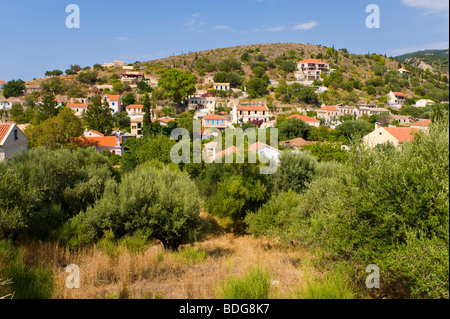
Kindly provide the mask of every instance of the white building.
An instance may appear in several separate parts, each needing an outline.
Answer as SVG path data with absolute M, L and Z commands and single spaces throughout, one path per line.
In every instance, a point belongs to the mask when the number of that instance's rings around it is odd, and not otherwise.
M 105 101 L 108 102 L 110 109 L 113 114 L 122 112 L 122 108 L 121 99 L 120 95 L 105 95 L 102 97 L 102 101 L 105 102 Z
M 72 109 L 75 113 L 76 116 L 81 118 L 82 116 L 83 118 L 84 114 L 89 108 L 88 104 L 69 104 L 65 107 Z
M 426 106 L 435 104 L 436 103 L 432 100 L 428 99 L 421 99 L 417 101 L 415 105 L 416 107 L 420 107 L 421 108 L 426 107 Z
M 232 123 L 245 123 L 254 121 L 258 121 L 262 120 L 264 123 L 268 122 L 271 115 L 269 109 L 264 105 L 238 105 L 233 107 L 231 114 Z
M 298 62 L 297 67 L 298 70 L 295 75 L 298 80 L 311 82 L 316 81 L 322 81 L 321 74 L 323 73 L 329 75 L 332 71 L 328 63 L 314 59 L 306 59 Z
M 199 97 L 193 96 L 195 97 L 190 97 L 188 100 L 188 108 L 189 110 L 204 109 L 208 110 L 209 113 L 214 113 L 216 109 L 217 99 L 216 97 L 211 97 L 207 96 L 203 97 L 204 96 L 197 96 Z
M 27 151 L 28 147 L 28 143 L 26 135 L 18 128 L 16 124 L 0 124 L 0 162 L 7 160 L 11 158 L 16 154 L 21 151 Z
M 395 92 L 389 91 L 391 92 L 387 95 L 388 99 L 388 105 L 393 106 L 391 107 L 401 108 L 403 104 L 405 101 L 405 94 L 401 92 Z

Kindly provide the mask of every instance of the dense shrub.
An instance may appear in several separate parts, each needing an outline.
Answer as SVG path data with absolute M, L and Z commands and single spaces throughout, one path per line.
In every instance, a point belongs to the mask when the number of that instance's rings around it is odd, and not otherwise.
M 102 194 L 107 180 L 114 178 L 115 174 L 107 158 L 102 156 L 94 149 L 78 149 L 73 152 L 67 150 L 49 151 L 42 148 L 31 149 L 28 153 L 20 153 L 7 163 L 0 164 L 0 220 L 0 238 L 16 235 L 20 233 L 38 237 L 42 239 L 47 236 L 50 231 L 94 202 Z
M 199 217 L 201 201 L 199 194 L 194 182 L 190 180 L 187 174 L 172 171 L 166 168 L 162 170 L 152 167 L 145 167 L 139 170 L 134 171 L 125 176 L 120 184 L 114 181 L 109 181 L 106 186 L 104 196 L 85 212 L 79 215 L 79 219 L 86 225 L 86 231 L 88 236 L 93 239 L 102 237 L 105 231 L 110 231 L 117 239 L 123 236 L 128 232 L 132 232 L 139 229 L 146 229 L 151 237 L 158 239 L 169 249 L 176 249 L 179 245 L 197 240 L 205 226 L 203 220 Z

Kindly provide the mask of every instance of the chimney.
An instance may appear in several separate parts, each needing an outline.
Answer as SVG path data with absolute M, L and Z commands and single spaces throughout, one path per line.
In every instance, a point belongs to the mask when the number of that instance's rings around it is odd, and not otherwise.
M 378 122 L 375 122 L 375 129 L 376 131 L 379 127 Z

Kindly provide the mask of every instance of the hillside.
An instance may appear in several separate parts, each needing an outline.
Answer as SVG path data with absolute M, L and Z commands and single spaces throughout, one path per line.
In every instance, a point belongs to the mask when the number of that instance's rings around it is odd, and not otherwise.
M 427 50 L 410 53 L 406 54 L 396 57 L 398 59 L 414 67 L 419 68 L 425 71 L 428 67 L 432 71 L 447 74 L 449 73 L 449 48 L 444 50 Z

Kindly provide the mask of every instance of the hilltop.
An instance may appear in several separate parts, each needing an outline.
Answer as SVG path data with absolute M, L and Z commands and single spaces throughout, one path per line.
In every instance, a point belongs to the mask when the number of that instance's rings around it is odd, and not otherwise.
M 431 71 L 444 73 L 445 74 L 449 74 L 449 48 L 444 50 L 426 50 L 414 52 L 395 57 L 399 60 L 403 61 L 407 64 L 425 71 L 427 68 Z

